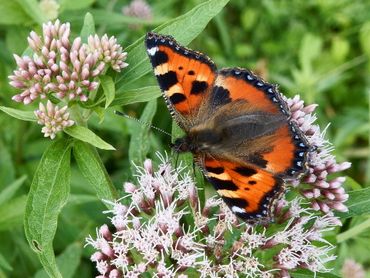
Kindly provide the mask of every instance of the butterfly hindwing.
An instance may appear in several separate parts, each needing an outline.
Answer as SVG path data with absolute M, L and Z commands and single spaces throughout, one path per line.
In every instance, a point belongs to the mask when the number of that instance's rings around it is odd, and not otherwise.
M 273 203 L 283 190 L 283 183 L 280 177 L 275 176 L 271 173 L 254 166 L 245 163 L 225 160 L 218 158 L 216 159 L 206 155 L 202 167 L 204 168 L 206 177 L 222 197 L 231 210 L 241 218 L 245 220 L 249 220 L 257 218 L 268 218 Z
M 179 45 L 172 37 L 159 35 L 154 33 L 148 33 L 146 39 L 146 45 L 148 54 L 160 87 L 170 108 L 173 112 L 175 118 L 185 130 L 187 126 L 183 122 L 191 121 L 196 117 L 200 107 L 203 103 L 205 97 L 212 87 L 216 76 L 216 66 L 208 57 L 200 53 L 191 50 Z

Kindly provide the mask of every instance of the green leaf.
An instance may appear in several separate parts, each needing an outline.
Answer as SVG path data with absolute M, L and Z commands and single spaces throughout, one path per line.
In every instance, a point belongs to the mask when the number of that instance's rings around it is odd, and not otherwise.
M 64 129 L 64 132 L 71 136 L 75 138 L 88 143 L 100 149 L 109 150 L 116 150 L 113 146 L 106 142 L 89 129 L 85 127 L 75 125 Z
M 3 255 L 0 252 L 0 269 L 6 269 L 4 270 L 12 271 L 13 269 L 12 267 Z
M 144 87 L 121 92 L 119 94 L 117 91 L 116 97 L 112 103 L 111 106 L 119 105 L 120 106 L 141 102 L 147 102 L 151 100 L 153 100 L 157 98 L 162 94 L 158 86 L 146 86 L 148 87 Z
M 32 19 L 40 25 L 41 25 L 49 20 L 48 19 L 42 12 L 39 6 L 39 2 L 35 0 L 16 0 L 22 8 L 24 12 L 28 14 Z
M 364 232 L 365 231 L 367 231 L 370 226 L 370 218 L 366 219 L 368 220 L 363 221 L 359 224 L 337 235 L 337 242 L 340 243 L 346 241 L 346 240 L 356 238 L 357 235 Z
M 2 139 L 0 139 L 0 181 L 1 179 L 0 188 L 0 192 L 4 188 L 9 184 L 14 181 L 15 177 L 15 165 L 14 165 L 11 153 L 9 149 L 11 146 L 6 146 Z
M 79 205 L 92 202 L 100 202 L 100 201 L 97 197 L 93 195 L 83 194 L 71 194 L 68 203 L 68 205 Z
M 115 86 L 112 77 L 106 75 L 104 76 L 99 77 L 101 84 L 102 85 L 106 101 L 105 106 L 105 108 L 109 107 L 110 103 L 111 104 L 115 97 Z
M 12 198 L 16 192 L 21 186 L 24 182 L 26 180 L 27 176 L 23 176 L 21 177 L 9 185 L 5 187 L 5 189 L 0 192 L 0 205 L 4 204 L 6 202 Z
M 56 259 L 56 262 L 61 273 L 63 278 L 72 278 L 74 275 L 80 263 L 82 252 L 82 248 L 80 244 L 78 243 L 73 243 L 66 248 L 63 253 L 59 255 Z M 44 270 L 41 270 L 36 273 L 35 278 L 45 278 L 49 277 Z
M 314 277 L 319 278 L 340 278 L 339 276 L 329 273 L 322 273 L 316 272 L 315 274 L 312 272 L 308 270 L 299 270 L 291 273 L 292 277 L 297 278 L 310 278 Z
M 359 38 L 362 48 L 362 49 L 367 56 L 370 57 L 370 21 L 368 21 L 364 23 L 360 30 L 359 34 Z
M 19 228 L 22 224 L 22 222 L 24 214 L 26 203 L 27 197 L 26 195 L 22 195 L 7 202 L 0 206 L 0 231 L 7 230 L 11 231 L 13 229 L 18 226 Z
M 345 204 L 346 204 L 349 210 L 348 212 L 344 213 L 337 213 L 336 215 L 340 217 L 341 218 L 345 218 L 362 215 L 370 213 L 370 187 L 365 189 L 353 191 L 348 192 L 349 196 L 349 198 Z
M 186 45 L 190 43 L 201 32 L 202 32 L 211 19 L 220 12 L 225 5 L 230 1 L 228 0 L 210 0 L 200 4 L 185 14 L 180 16 L 165 23 L 154 29 L 153 31 L 165 34 L 171 35 L 181 44 Z M 124 70 L 122 77 L 116 87 L 119 88 L 135 81 L 150 71 L 151 69 L 145 49 L 144 43 L 144 37 L 142 37 L 127 48 L 128 56 L 126 61 L 130 66 Z
M 25 111 L 8 107 L 2 106 L 0 106 L 0 110 L 15 118 L 26 121 L 37 121 L 36 117 L 33 111 Z
M 89 7 L 95 0 L 77 0 L 79 1 L 73 0 L 60 0 L 59 2 L 61 11 L 70 10 L 77 10 Z
M 62 208 L 66 203 L 68 199 L 70 187 L 70 149 L 71 144 L 69 140 L 58 140 L 48 147 L 42 157 L 34 176 L 31 186 L 27 201 L 24 224 L 25 228 L 26 237 L 31 247 L 38 255 L 39 259 L 47 273 L 53 277 L 62 277 L 56 265 L 54 252 L 52 245 L 57 226 L 58 216 Z
M 132 173 L 135 173 L 135 168 L 132 164 L 140 165 L 142 164 L 149 150 L 149 134 L 150 126 L 146 125 L 135 122 L 132 126 L 130 133 L 131 133 L 131 138 L 129 146 L 129 159 L 132 163 L 131 165 Z M 157 106 L 157 100 L 153 100 L 148 102 L 140 118 L 140 121 L 146 123 L 150 124 L 155 114 Z
M 82 174 L 88 181 L 95 191 L 97 196 L 100 200 L 113 200 L 117 199 L 117 193 L 96 149 L 93 147 L 85 143 L 77 140 L 74 144 L 73 151 L 74 157 Z
M 84 23 L 82 29 L 80 33 L 80 36 L 82 40 L 82 42 L 87 43 L 87 39 L 89 35 L 93 35 L 96 33 L 95 30 L 95 26 L 94 19 L 91 13 L 86 13 L 85 17 L 84 18 Z
M 108 25 L 110 29 L 118 29 L 127 28 L 127 25 L 131 24 L 133 25 L 135 24 L 147 26 L 150 25 L 157 25 L 163 23 L 165 19 L 161 17 L 156 15 L 155 18 L 149 20 L 136 17 L 126 16 L 121 13 L 113 11 L 110 11 L 106 9 L 89 9 L 89 13 L 90 11 L 94 17 L 95 22 L 97 26 L 104 25 Z M 79 21 L 81 17 L 80 13 L 73 12 L 68 14 L 68 17 L 64 15 L 64 18 L 68 19 L 72 22 Z
M 28 23 L 32 20 L 31 19 L 27 13 L 22 9 L 17 1 L 0 1 L 0 24 L 21 24 Z

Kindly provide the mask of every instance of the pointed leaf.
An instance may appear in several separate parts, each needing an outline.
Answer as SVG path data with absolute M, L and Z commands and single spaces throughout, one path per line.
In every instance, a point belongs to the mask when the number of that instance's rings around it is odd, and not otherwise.
M 342 218 L 346 218 L 356 216 L 362 215 L 370 213 L 370 188 L 366 188 L 366 189 L 357 190 L 348 192 L 349 196 L 349 198 L 346 203 L 345 203 L 349 210 L 348 212 L 344 213 L 337 213 L 336 215 Z
M 39 2 L 35 0 L 16 0 L 22 8 L 24 12 L 28 14 L 32 19 L 40 25 L 41 25 L 49 20 L 48 19 L 44 13 L 43 14 L 39 6 Z
M 0 106 L 0 110 L 15 118 L 26 121 L 37 121 L 36 117 L 33 111 L 25 111 L 8 107 Z
M 6 269 L 4 270 L 12 271 L 13 269 L 12 267 L 5 257 L 0 253 L 0 269 Z
M 82 42 L 87 43 L 87 39 L 89 35 L 91 35 L 95 34 L 95 26 L 94 19 L 91 13 L 86 13 L 85 17 L 84 18 L 84 23 L 82 29 L 80 33 L 80 36 L 82 40 Z
M 64 132 L 73 137 L 80 140 L 88 143 L 98 148 L 106 150 L 116 150 L 113 146 L 106 142 L 89 129 L 85 127 L 75 125 L 64 129 Z
M 90 145 L 80 141 L 75 141 L 74 145 L 73 150 L 74 157 L 82 174 L 88 181 L 95 191 L 97 196 L 100 200 L 113 200 L 117 199 L 117 193 L 96 149 Z
M 60 254 L 56 259 L 57 264 L 63 277 L 64 278 L 72 278 L 74 275 L 80 263 L 81 256 L 82 252 L 82 248 L 80 244 L 78 243 L 73 243 L 66 248 L 63 253 Z M 36 273 L 35 278 L 47 278 L 48 276 L 44 270 L 41 270 Z
M 0 205 L 4 204 L 6 202 L 11 199 L 24 182 L 26 180 L 27 176 L 23 176 L 21 177 L 9 185 L 4 188 L 5 189 L 0 192 Z
M 109 107 L 110 103 L 111 104 L 115 97 L 115 86 L 112 77 L 105 75 L 106 76 L 102 76 L 99 78 L 103 89 L 106 101 L 105 106 L 105 108 Z
M 213 17 L 218 14 L 229 1 L 230 0 L 210 0 L 200 4 L 188 12 L 157 27 L 153 31 L 174 36 L 179 43 L 186 45 L 190 43 L 206 26 Z M 128 54 L 126 62 L 130 65 L 124 72 L 116 87 L 119 88 L 133 82 L 150 71 L 151 69 L 145 49 L 144 42 L 144 36 L 126 48 Z
M 112 106 L 118 105 L 122 106 L 135 103 L 142 102 L 147 102 L 154 99 L 158 98 L 162 94 L 158 86 L 146 86 L 148 87 L 137 88 L 139 89 L 134 89 L 117 93 L 115 98 L 111 105 Z
M 0 206 L 0 231 L 7 230 L 11 231 L 12 230 L 16 227 L 21 227 L 25 209 L 27 196 L 26 195 L 22 195 L 22 196 L 17 197 Z
M 32 249 L 37 253 L 39 258 L 47 273 L 53 277 L 61 277 L 55 261 L 55 257 L 52 245 L 57 226 L 58 218 L 60 211 L 67 201 L 69 196 L 70 176 L 70 140 L 58 140 L 48 147 L 42 157 L 33 179 L 27 201 L 24 224 L 25 228 L 26 237 Z

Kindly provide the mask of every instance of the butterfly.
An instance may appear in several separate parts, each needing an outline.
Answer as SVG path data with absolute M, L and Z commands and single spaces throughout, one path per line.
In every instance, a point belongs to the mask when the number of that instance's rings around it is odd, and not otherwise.
M 289 108 L 275 85 L 269 84 L 248 70 L 241 68 L 225 68 L 218 71 L 214 62 L 205 55 L 182 46 L 172 37 L 149 32 L 145 38 L 146 49 L 156 77 L 172 117 L 185 132 L 185 137 L 176 139 L 173 145 L 174 150 L 180 153 L 191 152 L 197 165 L 201 168 L 205 176 L 232 211 L 239 217 L 249 223 L 271 221 L 273 217 L 273 209 L 277 199 L 278 201 L 285 192 L 284 180 L 304 173 L 309 148 L 309 144 L 295 123 L 290 120 Z

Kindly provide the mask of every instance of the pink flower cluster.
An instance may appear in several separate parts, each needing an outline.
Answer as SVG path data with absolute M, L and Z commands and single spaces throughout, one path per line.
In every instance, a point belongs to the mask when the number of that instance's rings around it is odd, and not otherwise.
M 39 97 L 44 99 L 48 93 L 55 93 L 59 99 L 87 101 L 88 97 L 88 93 L 95 90 L 99 84 L 97 78 L 110 65 L 114 70 L 119 71 L 128 65 L 124 61 L 127 55 L 117 43 L 114 37 L 109 38 L 105 34 L 101 39 L 97 35 L 88 37 L 88 44 L 83 43 L 80 37 L 75 38 L 71 43 L 70 38 L 70 23 L 65 23 L 61 24 L 58 19 L 53 23 L 49 22 L 43 25 L 43 35 L 39 36 L 36 32 L 32 31 L 28 38 L 29 45 L 33 52 L 33 57 L 26 56 L 22 57 L 14 55 L 18 67 L 9 78 L 12 86 L 22 90 L 20 94 L 13 96 L 13 100 L 27 104 L 32 102 Z
M 305 176 L 293 181 L 292 184 L 299 187 L 303 196 L 309 199 L 312 207 L 316 210 L 320 210 L 325 213 L 330 213 L 334 210 L 345 212 L 348 210 L 344 203 L 348 198 L 343 186 L 346 177 L 338 176 L 338 173 L 350 168 L 351 164 L 350 162 L 337 163 L 335 156 L 331 154 L 333 148 L 329 141 L 325 140 L 325 130 L 321 131 L 319 126 L 314 124 L 316 117 L 313 113 L 317 105 L 313 104 L 305 107 L 303 101 L 298 95 L 291 99 L 287 99 L 287 103 L 291 111 L 291 119 L 296 122 L 299 127 L 306 137 L 313 149 L 309 153 L 307 166 L 308 172 Z M 332 174 L 336 174 L 335 178 L 330 177 Z
M 96 250 L 91 259 L 96 265 L 100 277 L 142 277 L 142 275 L 151 275 L 157 277 L 219 277 L 237 277 L 240 272 L 247 277 L 290 277 L 289 272 L 302 268 L 317 272 L 329 272 L 326 263 L 335 259 L 331 252 L 334 247 L 324 239 L 324 233 L 342 224 L 338 219 L 330 215 L 318 216 L 299 197 L 289 202 L 281 199 L 276 210 L 276 224 L 263 227 L 241 223 L 221 199 L 209 198 L 202 207 L 198 194 L 198 190 L 190 176 L 181 165 L 175 170 L 167 159 L 159 155 L 161 163 L 155 172 L 150 159 L 144 163 L 144 167 L 137 167 L 137 184 L 125 183 L 123 187 L 126 195 L 123 199 L 115 202 L 108 202 L 113 208 L 107 212 L 112 215 L 110 219 L 113 228 L 104 225 L 98 229 L 96 238 L 88 237 L 86 242 Z

